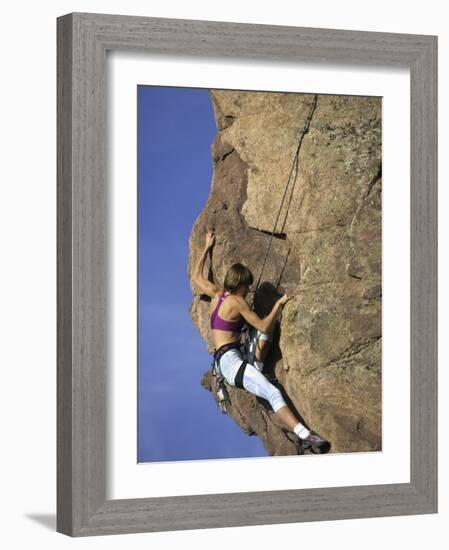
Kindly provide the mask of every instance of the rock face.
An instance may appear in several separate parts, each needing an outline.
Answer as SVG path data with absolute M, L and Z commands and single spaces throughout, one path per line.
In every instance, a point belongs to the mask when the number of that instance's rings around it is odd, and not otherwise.
M 257 297 L 249 295 L 248 300 L 262 318 L 270 310 L 279 284 L 293 296 L 284 308 L 266 364 L 266 373 L 282 388 L 289 403 L 305 424 L 332 442 L 332 452 L 381 451 L 381 98 L 280 93 L 242 92 L 211 90 L 211 94 L 218 130 L 212 149 L 214 175 L 207 203 L 195 223 L 190 238 L 189 275 L 203 248 L 206 229 L 214 229 L 216 238 L 209 266 L 209 278 L 222 287 L 225 273 L 233 262 L 243 262 L 261 283 Z M 271 456 L 299 453 L 297 439 L 281 425 L 267 403 L 241 390 L 229 388 L 231 403 L 230 414 L 246 433 L 257 433 Z M 192 283 L 194 297 L 190 310 L 191 316 L 211 352 L 214 346 L 209 326 L 210 300 Z M 280 204 L 283 203 L 264 270 L 260 273 Z M 215 391 L 211 375 L 208 371 L 201 382 L 208 390 Z M 310 123 L 301 139 L 308 118 Z

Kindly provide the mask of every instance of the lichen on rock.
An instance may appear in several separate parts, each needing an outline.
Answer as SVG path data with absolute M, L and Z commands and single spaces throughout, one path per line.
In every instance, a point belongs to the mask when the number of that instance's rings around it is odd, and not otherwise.
M 261 281 L 270 290 L 282 285 L 294 297 L 285 306 L 267 362 L 267 372 L 282 389 L 292 408 L 307 425 L 332 443 L 332 452 L 370 451 L 381 450 L 381 160 L 381 98 L 371 97 L 318 95 L 308 130 L 302 141 L 297 164 L 292 172 L 292 162 L 315 96 L 311 94 L 210 90 L 218 131 L 211 150 L 214 167 L 211 189 L 206 205 L 194 224 L 190 238 L 189 276 L 203 246 L 206 229 L 214 229 L 216 237 L 210 264 L 210 278 L 221 286 L 227 269 L 236 261 L 246 264 L 257 279 L 290 172 L 292 176 L 275 231 L 271 249 Z M 267 403 L 241 390 L 229 387 L 232 404 L 230 414 L 247 434 L 257 433 L 270 455 L 295 454 L 299 451 L 297 441 L 279 422 Z M 190 309 L 191 317 L 211 352 L 214 346 L 209 326 L 209 302 L 192 283 L 193 299 Z M 205 388 L 214 391 L 209 370 L 201 380 Z M 262 317 L 267 303 L 263 299 L 256 310 Z

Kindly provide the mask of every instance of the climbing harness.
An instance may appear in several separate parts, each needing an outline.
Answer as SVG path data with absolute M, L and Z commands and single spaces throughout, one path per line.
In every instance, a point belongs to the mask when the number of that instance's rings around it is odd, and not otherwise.
M 235 376 L 234 383 L 235 386 L 240 389 L 245 389 L 243 383 L 243 379 L 246 367 L 248 363 L 246 360 L 243 360 Z
M 244 351 L 242 348 L 242 344 L 238 342 L 235 342 L 226 344 L 213 351 L 211 363 L 212 365 L 212 375 L 214 376 L 217 401 L 220 410 L 223 414 L 227 414 L 228 410 L 228 405 L 230 402 L 229 395 L 226 386 L 226 381 L 221 372 L 220 367 L 220 359 L 224 353 L 231 349 L 239 349 L 244 355 Z M 243 382 L 244 372 L 249 361 L 248 361 L 245 356 L 235 376 L 234 382 L 235 388 L 244 389 Z
M 256 355 L 257 338 L 251 336 L 251 330 L 246 323 L 241 329 L 240 338 L 242 354 L 245 359 L 248 363 L 253 364 L 256 359 Z
M 250 337 L 250 329 L 246 323 L 241 329 L 240 338 L 241 346 L 243 355 L 250 364 L 254 364 L 255 354 L 255 342 Z
M 301 136 L 299 140 L 290 172 L 284 191 L 270 238 L 264 258 L 262 266 L 254 292 L 256 292 L 260 284 L 261 279 L 271 247 L 275 231 L 280 215 L 282 208 L 292 176 L 295 165 L 298 166 L 299 159 L 299 155 L 304 136 L 309 131 L 310 122 L 317 103 L 317 95 L 315 95 L 307 118 L 304 126 L 301 132 Z
M 212 375 L 214 376 L 217 401 L 218 407 L 223 414 L 227 414 L 230 401 L 228 392 L 226 386 L 226 381 L 221 373 L 219 364 L 221 356 L 230 349 L 235 348 L 240 349 L 240 344 L 236 342 L 234 343 L 226 344 L 213 351 L 211 363 L 212 365 Z
M 229 397 L 225 384 L 225 381 L 219 370 L 219 368 L 214 358 L 212 360 L 212 374 L 214 378 L 215 382 L 215 386 L 217 402 L 218 406 L 220 410 L 223 414 L 227 414 L 228 409 Z

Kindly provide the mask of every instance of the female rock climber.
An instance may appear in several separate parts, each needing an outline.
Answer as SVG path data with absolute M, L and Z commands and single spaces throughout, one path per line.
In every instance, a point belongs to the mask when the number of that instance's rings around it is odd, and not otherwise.
M 203 276 L 204 265 L 208 252 L 213 246 L 215 238 L 213 232 L 207 232 L 204 250 L 199 259 L 192 279 L 204 293 L 212 298 L 210 324 L 213 334 L 215 346 L 215 357 L 222 375 L 230 385 L 238 387 L 267 400 L 283 424 L 295 433 L 301 441 L 303 449 L 311 448 L 315 452 L 327 452 L 330 447 L 329 443 L 305 427 L 294 415 L 284 400 L 279 389 L 269 382 L 262 373 L 263 361 L 274 325 L 284 305 L 291 297 L 286 294 L 279 298 L 268 315 L 262 319 L 251 309 L 245 299 L 253 282 L 253 275 L 247 267 L 240 263 L 233 264 L 227 271 L 222 289 Z M 257 331 L 266 336 L 259 339 L 264 342 L 256 352 L 256 359 L 253 365 L 244 360 L 240 348 L 240 332 L 245 321 Z

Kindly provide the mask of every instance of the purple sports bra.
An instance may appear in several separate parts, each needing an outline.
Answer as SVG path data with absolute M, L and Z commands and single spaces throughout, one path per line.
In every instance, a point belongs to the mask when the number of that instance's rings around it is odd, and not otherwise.
M 211 315 L 210 320 L 210 327 L 213 329 L 235 332 L 239 332 L 241 329 L 244 323 L 243 321 L 228 321 L 221 318 L 218 314 L 218 310 L 221 304 L 226 297 L 224 294 L 225 291 L 223 291 L 218 301 L 217 305 Z

